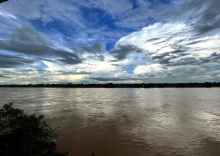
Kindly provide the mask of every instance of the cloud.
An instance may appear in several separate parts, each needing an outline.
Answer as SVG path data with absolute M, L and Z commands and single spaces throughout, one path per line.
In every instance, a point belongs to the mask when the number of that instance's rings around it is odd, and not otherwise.
M 139 75 L 140 74 L 146 74 L 150 75 L 162 73 L 164 71 L 165 67 L 164 67 L 160 64 L 152 64 L 148 65 L 140 65 L 135 68 L 134 73 L 135 74 Z
M 85 78 L 87 77 L 84 75 L 77 75 L 73 74 L 75 75 L 58 75 L 55 77 L 53 77 L 49 78 L 49 82 L 52 83 L 57 83 L 61 82 L 65 83 L 70 82 L 80 82 Z
M 81 59 L 80 58 L 77 54 L 73 53 L 60 50 L 54 50 L 53 52 L 57 54 L 54 54 L 58 56 L 62 58 L 61 59 L 57 59 L 60 61 L 64 63 L 65 64 L 75 64 L 82 63 Z
M 1 54 L 0 55 L 0 68 L 13 68 L 27 64 L 30 64 L 34 62 L 34 60 L 23 58 L 25 57 L 16 56 Z
M 164 78 L 168 77 L 179 76 L 183 74 L 186 75 L 200 77 L 206 70 L 208 75 L 209 74 L 213 73 L 213 70 L 207 70 L 210 68 L 217 67 L 219 63 L 220 39 L 220 35 L 215 35 L 207 37 L 198 37 L 196 33 L 193 32 L 194 27 L 185 23 L 155 23 L 155 24 L 145 27 L 141 30 L 130 34 L 121 38 L 117 43 L 119 45 L 123 44 L 124 46 L 128 45 L 132 45 L 137 48 L 142 49 L 141 53 L 144 53 L 149 60 L 136 66 L 134 70 L 134 74 L 139 75 Z M 118 58 L 123 58 L 127 55 L 129 50 L 126 51 L 123 56 Z
M 74 5 L 74 1 L 61 1 L 57 0 L 49 1 L 51 0 L 38 1 L 34 1 L 30 3 L 28 0 L 23 0 L 21 1 L 10 1 L 6 3 L 4 3 L 0 6 L 0 10 L 11 13 L 17 17 L 24 18 L 22 19 L 29 20 L 35 20 L 39 19 L 45 23 L 50 22 L 55 20 L 59 20 L 69 25 L 74 25 L 79 28 L 83 28 L 84 26 L 83 21 L 84 21 L 82 17 L 81 16 L 79 8 Z M 65 12 L 63 11 L 65 8 Z
M 0 75 L 0 78 L 10 78 L 8 76 Z
M 176 1 L 174 6 L 175 6 L 173 10 L 168 13 L 171 19 L 175 20 L 178 18 L 181 20 L 185 20 L 185 22 L 192 24 L 192 25 L 194 29 L 198 34 L 199 35 L 206 34 L 215 31 L 219 30 L 220 26 L 220 20 L 219 9 L 220 5 L 218 1 L 219 0 L 214 0 L 204 1 L 206 0 L 196 1 L 187 0 L 183 1 Z
M 92 77 L 91 79 L 98 81 L 111 81 L 109 82 L 116 81 L 124 81 L 129 79 L 117 78 L 110 78 L 96 77 Z
M 99 54 L 105 52 L 105 44 L 103 43 L 96 43 L 96 44 L 89 46 L 83 46 L 78 48 L 74 48 L 74 52 L 75 51 L 82 53 L 88 53 Z
M 220 53 L 215 52 L 213 53 L 208 57 L 202 58 L 201 59 L 202 63 L 211 63 L 209 62 L 214 63 L 216 63 L 214 62 L 219 63 L 220 63 Z
M 187 25 L 184 23 L 164 23 L 166 24 L 160 23 L 155 23 L 155 24 L 145 27 L 138 31 L 132 33 L 119 39 L 118 44 L 123 44 L 123 45 L 127 44 L 137 46 L 137 47 L 142 49 L 147 50 L 147 53 L 152 54 L 156 52 L 161 53 L 163 53 L 169 51 L 176 50 L 180 44 L 179 42 L 183 43 L 187 40 L 187 36 L 191 35 L 191 28 Z M 154 39 L 157 38 L 157 40 L 151 40 Z
M 125 81 L 132 81 L 139 80 L 141 79 L 127 78 L 117 78 L 111 77 L 113 78 L 99 77 L 91 77 L 92 80 L 100 81 L 103 82 L 101 81 L 107 82 L 105 81 L 109 82 L 116 81 L 120 82 Z
M 143 51 L 143 50 L 133 45 L 128 45 L 130 44 L 125 45 L 121 45 L 119 44 L 115 46 L 117 47 L 113 50 L 111 52 L 112 55 L 119 60 L 122 60 L 126 58 L 129 54 L 134 53 L 142 53 Z
M 202 13 L 195 27 L 195 29 L 198 29 L 198 31 L 200 34 L 207 33 L 211 31 L 218 30 L 220 29 L 220 18 L 219 9 L 220 5 L 218 1 L 219 0 L 209 0 L 211 1 L 206 1 L 202 3 L 201 1 L 201 4 L 197 6 L 199 7 L 203 7 Z M 190 2 L 189 5 L 192 5 Z
M 0 40 L 0 49 L 16 52 L 21 54 L 37 56 L 38 57 L 48 57 L 48 59 L 50 59 L 60 61 L 66 64 L 77 64 L 82 62 L 78 55 L 73 52 L 64 50 L 63 49 L 59 49 L 53 46 L 53 44 L 49 43 L 42 34 L 41 34 L 37 32 L 32 28 L 28 26 L 25 26 L 21 28 L 16 30 L 13 32 L 9 41 L 5 40 Z
M 117 20 L 116 23 L 117 26 L 125 28 L 131 28 L 136 30 L 146 26 L 150 24 L 148 23 L 152 23 L 159 20 L 166 20 L 167 17 L 163 15 L 166 14 L 167 14 L 167 10 L 171 10 L 172 9 L 172 5 L 164 3 L 163 2 L 165 1 L 149 1 L 141 0 L 137 0 L 135 1 L 130 1 L 132 4 L 132 9 L 128 10 L 121 19 Z
M 92 5 L 93 5 L 98 8 L 102 9 L 109 14 L 114 18 L 118 18 L 125 15 L 126 14 L 131 10 L 133 6 L 132 5 L 129 0 L 121 0 L 113 1 L 99 0 L 97 1 L 92 1 Z M 117 2 L 117 6 L 116 4 Z
M 2 12 L 0 9 L 0 39 L 8 38 L 8 37 L 11 32 L 11 30 L 16 29 L 16 28 L 21 26 L 21 21 L 16 17 L 13 15 L 9 13 L 5 12 Z
M 119 83 L 125 82 L 129 83 L 140 82 L 147 79 L 145 78 L 147 77 L 143 77 L 138 75 L 131 74 L 126 71 L 123 69 L 121 70 L 115 70 L 114 72 L 107 74 L 109 75 L 98 74 L 100 75 L 95 74 L 97 75 L 90 75 L 89 79 L 94 80 L 100 82 L 121 82 Z

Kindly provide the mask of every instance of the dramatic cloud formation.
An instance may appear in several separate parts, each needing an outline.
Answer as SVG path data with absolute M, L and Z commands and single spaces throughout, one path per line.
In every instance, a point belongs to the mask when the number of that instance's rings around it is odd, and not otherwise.
M 220 70 L 219 66 L 220 60 L 220 3 L 216 0 L 202 0 L 198 1 L 184 0 L 160 0 L 156 1 L 152 0 L 96 0 L 92 1 L 88 0 L 82 0 L 78 1 L 74 0 L 40 0 L 36 1 L 22 0 L 9 0 L 0 4 L 0 83 L 69 83 L 98 83 L 115 82 L 119 83 L 142 82 L 193 82 L 216 81 L 220 80 Z

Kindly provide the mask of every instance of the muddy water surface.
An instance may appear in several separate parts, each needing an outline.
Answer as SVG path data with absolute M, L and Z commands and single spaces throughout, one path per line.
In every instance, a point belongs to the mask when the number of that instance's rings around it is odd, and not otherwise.
M 191 89 L 187 88 L 181 89 L 174 88 L 164 89 L 118 89 L 92 88 L 88 89 L 84 88 L 79 89 L 69 88 L 0 88 L 0 106 L 8 102 L 15 101 L 15 107 L 23 109 L 28 113 L 44 114 L 50 126 L 59 127 L 58 150 L 64 151 L 68 149 L 70 156 L 91 156 L 93 152 L 97 156 L 119 156 L 123 155 L 130 156 L 148 156 L 150 155 L 173 156 L 179 155 L 184 156 L 188 155 L 197 156 L 218 156 L 220 152 L 220 88 L 197 88 Z

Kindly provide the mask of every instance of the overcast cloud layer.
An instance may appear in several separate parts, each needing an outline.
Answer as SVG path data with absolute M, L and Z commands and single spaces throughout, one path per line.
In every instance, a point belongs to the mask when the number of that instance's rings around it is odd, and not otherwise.
M 220 82 L 220 77 L 220 4 L 218 0 L 199 0 L 195 1 L 189 0 L 82 0 L 40 0 L 36 1 L 24 0 L 10 0 L 0 4 L 0 84 L 57 83 L 106 83 L 110 82 L 119 83 L 150 83 L 154 82 L 158 83 L 169 82 L 204 82 L 209 81 Z

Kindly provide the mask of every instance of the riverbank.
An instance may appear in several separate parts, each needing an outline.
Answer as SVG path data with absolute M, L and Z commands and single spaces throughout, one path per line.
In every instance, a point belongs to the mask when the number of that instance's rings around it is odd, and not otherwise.
M 220 82 L 205 82 L 203 83 L 146 83 L 120 84 L 115 83 L 97 84 L 82 84 L 84 83 L 78 84 L 67 83 L 65 84 L 26 84 L 19 84 L 21 85 L 16 84 L 12 85 L 13 84 L 4 85 L 0 85 L 0 87 L 36 87 L 55 88 L 205 88 L 216 87 L 220 87 Z

